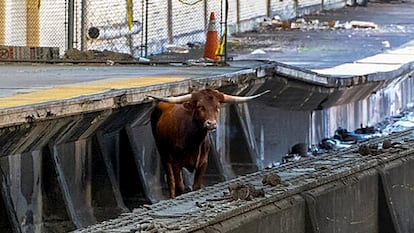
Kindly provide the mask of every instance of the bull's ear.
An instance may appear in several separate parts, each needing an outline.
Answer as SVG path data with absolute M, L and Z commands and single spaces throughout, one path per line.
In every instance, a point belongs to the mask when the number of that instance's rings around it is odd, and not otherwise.
M 193 109 L 193 105 L 192 102 L 185 102 L 184 101 L 183 106 L 186 110 L 190 110 L 189 111 Z

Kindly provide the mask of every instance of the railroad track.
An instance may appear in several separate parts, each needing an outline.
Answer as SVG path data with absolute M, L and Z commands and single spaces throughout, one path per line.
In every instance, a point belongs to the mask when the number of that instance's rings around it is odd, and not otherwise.
M 402 132 L 396 133 L 384 137 L 376 138 L 349 148 L 324 154 L 318 156 L 284 164 L 280 166 L 263 170 L 204 188 L 200 190 L 182 195 L 175 199 L 162 201 L 152 205 L 145 205 L 121 216 L 83 229 L 75 230 L 79 233 L 97 232 L 191 232 L 222 221 L 229 218 L 283 199 L 288 197 L 336 180 L 343 179 L 353 174 L 373 168 L 397 159 L 414 155 L 414 129 Z M 264 192 L 264 196 L 254 197 L 245 199 L 233 198 L 229 195 L 229 187 L 235 184 L 248 184 Z M 378 152 L 373 154 L 361 155 L 358 150 L 361 145 L 378 145 Z M 264 176 L 277 176 L 281 178 L 281 183 L 273 186 L 262 183 Z M 382 143 L 386 140 L 396 143 L 388 149 L 382 149 Z

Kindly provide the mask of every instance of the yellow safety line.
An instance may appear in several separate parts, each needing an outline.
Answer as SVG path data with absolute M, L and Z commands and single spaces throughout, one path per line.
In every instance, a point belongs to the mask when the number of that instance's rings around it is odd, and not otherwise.
M 90 82 L 86 82 L 81 84 L 59 86 L 48 89 L 22 94 L 0 98 L 0 108 L 14 107 L 33 104 L 66 99 L 89 95 L 96 94 L 111 90 L 120 89 L 139 87 L 183 80 L 183 77 L 169 76 L 171 77 L 160 77 L 146 77 L 113 79 L 109 79 Z

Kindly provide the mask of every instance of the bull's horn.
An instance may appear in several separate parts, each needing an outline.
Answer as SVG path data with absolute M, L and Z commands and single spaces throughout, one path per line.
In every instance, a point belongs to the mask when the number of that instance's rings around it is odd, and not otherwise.
M 183 95 L 174 97 L 158 97 L 149 95 L 148 97 L 154 98 L 155 99 L 161 101 L 172 103 L 182 103 L 191 100 L 191 94 L 185 94 L 187 95 Z
M 224 94 L 224 98 L 223 102 L 226 103 L 241 103 L 254 99 L 263 95 L 271 91 L 269 90 L 267 90 L 263 92 L 262 93 L 251 96 L 236 96 Z

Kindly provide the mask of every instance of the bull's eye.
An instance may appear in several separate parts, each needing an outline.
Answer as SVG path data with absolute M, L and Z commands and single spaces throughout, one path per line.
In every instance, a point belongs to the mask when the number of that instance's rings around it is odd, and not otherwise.
M 199 111 L 205 111 L 205 107 L 201 105 L 198 105 L 197 108 Z

